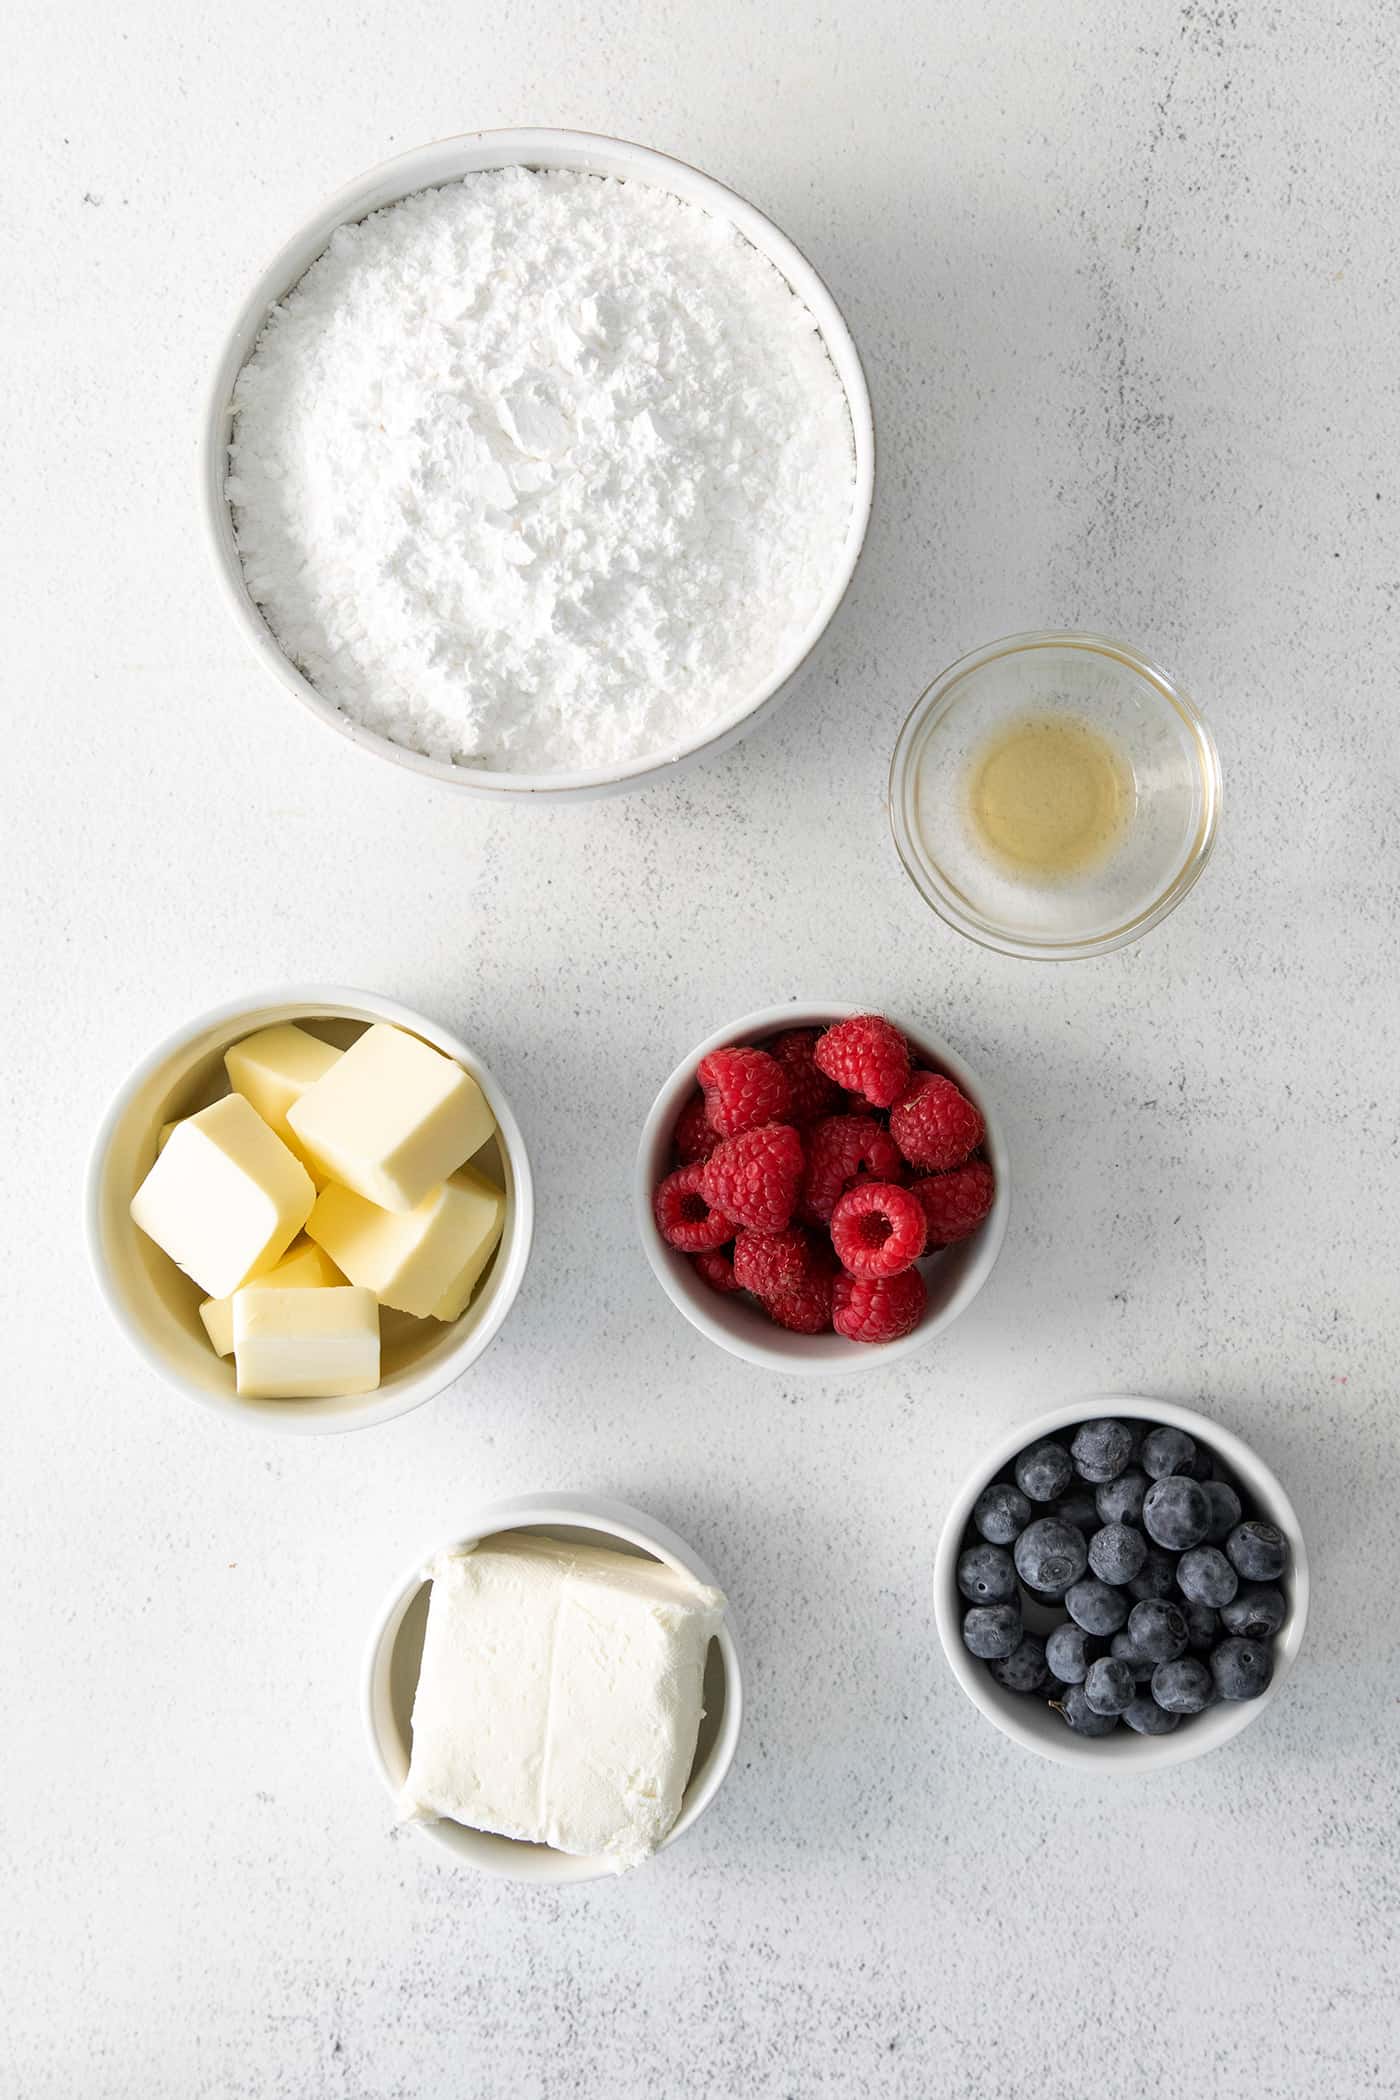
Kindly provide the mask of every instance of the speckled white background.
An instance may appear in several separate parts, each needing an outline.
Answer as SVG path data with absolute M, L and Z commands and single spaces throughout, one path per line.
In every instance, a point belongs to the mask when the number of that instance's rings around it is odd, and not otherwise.
M 643 4 L 69 5 L 10 19 L 0 229 L 9 373 L 0 403 L 7 718 L 4 1311 L 0 2091 L 22 2097 L 661 2097 L 1362 2095 L 1399 2093 L 1394 1999 L 1400 1905 L 1396 1578 L 1397 1002 L 1397 62 L 1383 0 L 1247 5 L 1031 0 Z M 826 274 L 867 356 L 883 466 L 869 551 L 824 679 L 731 756 L 643 798 L 496 814 L 359 756 L 291 706 L 246 657 L 216 600 L 193 523 L 193 429 L 212 349 L 246 283 L 324 193 L 376 159 L 440 133 L 517 121 L 617 130 L 699 162 L 768 209 Z M 532 1144 L 542 1206 L 536 1256 L 513 1319 L 474 1375 L 412 1417 L 361 1438 L 271 1441 L 198 1415 L 155 1385 L 104 1320 L 84 1270 L 77 1219 L 85 1146 L 106 1096 L 155 1036 L 205 1005 L 295 976 L 375 985 L 460 1027 L 506 1080 Z M 361 1745 L 354 1701 L 363 1629 L 394 1572 L 483 1498 L 550 1486 L 621 1493 L 677 1526 L 720 1570 L 747 1645 L 752 1723 L 721 1803 L 671 1855 L 622 1883 L 554 1895 L 477 1882 L 391 1820 Z M 825 992 L 904 1008 L 957 1041 L 1004 1103 L 1019 1191 L 998 1275 L 945 1345 L 858 1383 L 794 1390 L 703 1347 L 661 1298 L 632 1239 L 627 1190 L 634 1136 L 658 1079 L 701 1033 L 758 1003 Z M 1315 1560 L 1313 1630 L 1287 1693 L 1227 1752 L 1163 1777 L 1111 1787 L 1016 1753 L 961 1698 L 937 1650 L 928 1598 L 932 1540 L 950 1492 L 992 1437 L 1055 1399 L 1107 1386 L 1198 1401 L 1255 1442 L 1293 1491 Z M 1226 825 L 1206 882 L 1140 950 L 1050 971 L 982 955 L 926 915 L 890 850 L 881 797 L 895 727 L 926 679 L 968 646 L 1031 624 L 1092 624 L 1139 641 L 1179 673 L 1209 711 L 1227 770 Z

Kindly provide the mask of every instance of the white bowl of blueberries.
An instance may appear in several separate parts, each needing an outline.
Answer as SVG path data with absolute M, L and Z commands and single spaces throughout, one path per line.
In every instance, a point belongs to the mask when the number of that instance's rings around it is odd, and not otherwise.
M 1270 1469 L 1238 1437 L 1190 1410 L 1146 1398 L 1117 1396 L 1065 1406 L 1023 1427 L 967 1481 L 953 1503 L 938 1545 L 935 1572 L 937 1626 L 951 1668 L 973 1703 L 1015 1742 L 1055 1761 L 1135 1773 L 1202 1755 L 1237 1735 L 1277 1694 L 1301 1646 L 1308 1610 L 1308 1571 L 1303 1541 L 1291 1503 Z

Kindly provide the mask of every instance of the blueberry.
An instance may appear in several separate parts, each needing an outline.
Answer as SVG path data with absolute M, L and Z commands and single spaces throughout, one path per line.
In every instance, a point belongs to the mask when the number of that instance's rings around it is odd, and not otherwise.
M 1099 1486 L 1096 1491 L 1095 1499 L 1098 1518 L 1103 1523 L 1140 1523 L 1144 1496 L 1149 1484 L 1146 1474 L 1135 1468 Z
M 997 1660 L 1009 1657 L 1023 1639 L 1023 1629 L 1019 1605 L 998 1603 L 970 1608 L 963 1619 L 963 1636 L 965 1644 L 972 1654 L 983 1660 Z
M 1132 1644 L 1131 1637 L 1125 1629 L 1115 1634 L 1110 1645 L 1110 1653 L 1112 1657 L 1127 1664 L 1133 1675 L 1135 1683 L 1140 1686 L 1150 1681 L 1155 1665 L 1150 1659 L 1141 1656 Z
M 1176 1563 L 1175 1556 L 1154 1545 L 1149 1547 L 1147 1557 L 1141 1570 L 1127 1585 L 1129 1595 L 1136 1600 L 1168 1597 L 1174 1588 Z
M 1214 1689 L 1211 1671 L 1199 1658 L 1188 1656 L 1160 1662 L 1155 1667 L 1151 1681 L 1152 1697 L 1159 1706 L 1170 1713 L 1191 1714 L 1201 1712 L 1212 1702 Z
M 1266 1644 L 1243 1638 L 1231 1638 L 1221 1643 L 1211 1654 L 1210 1667 L 1215 1687 L 1222 1699 L 1229 1701 L 1247 1700 L 1257 1697 L 1267 1688 L 1272 1676 L 1272 1661 L 1270 1649 Z
M 1054 1628 L 1046 1639 L 1045 1650 L 1047 1666 L 1064 1685 L 1077 1685 L 1083 1682 L 1097 1645 L 1082 1628 L 1071 1622 L 1064 1622 Z
M 1209 1523 L 1209 1508 L 1201 1485 L 1181 1475 L 1172 1475 L 1154 1481 L 1144 1500 L 1143 1521 L 1149 1537 L 1163 1548 L 1179 1551 L 1195 1546 L 1204 1538 Z
M 1011 1555 L 1003 1547 L 983 1542 L 968 1547 L 960 1554 L 957 1566 L 957 1582 L 962 1595 L 972 1604 L 988 1604 L 1009 1601 L 1016 1595 L 1016 1575 Z
M 1004 1481 L 991 1484 L 979 1495 L 973 1509 L 973 1524 L 984 1539 L 995 1545 L 1010 1546 L 1031 1518 L 1032 1510 L 1029 1501 L 1013 1483 Z
M 1233 1488 L 1223 1481 L 1212 1480 L 1202 1483 L 1209 1510 L 1209 1520 L 1206 1539 L 1209 1544 L 1221 1545 L 1242 1516 L 1242 1508 L 1239 1497 Z
M 989 1672 L 995 1680 L 1009 1690 L 1019 1693 L 1033 1693 L 1042 1689 L 1048 1681 L 1045 1644 L 1036 1635 L 1025 1635 L 1016 1648 L 1007 1656 L 994 1659 L 989 1663 Z
M 1195 1461 L 1196 1447 L 1193 1439 L 1183 1431 L 1174 1427 L 1160 1426 L 1152 1429 L 1144 1439 L 1140 1457 L 1141 1469 L 1154 1480 L 1182 1473 Z
M 1101 1581 L 1116 1585 L 1127 1584 L 1140 1572 L 1147 1558 L 1148 1548 L 1147 1541 L 1140 1532 L 1125 1523 L 1113 1522 L 1102 1526 L 1089 1542 L 1088 1555 L 1090 1568 Z
M 1286 1566 L 1288 1555 L 1287 1541 L 1278 1527 L 1261 1520 L 1248 1520 L 1235 1526 L 1229 1535 L 1225 1549 L 1238 1574 L 1247 1582 L 1270 1584 L 1276 1582 Z
M 1016 1482 L 1022 1493 L 1035 1503 L 1052 1502 L 1069 1488 L 1073 1475 L 1073 1467 L 1068 1453 L 1062 1445 L 1047 1440 L 1021 1453 L 1015 1464 Z
M 1188 1628 L 1186 1618 L 1180 1609 L 1169 1601 L 1149 1599 L 1134 1604 L 1129 1617 L 1127 1630 L 1133 1646 L 1139 1654 L 1155 1663 L 1174 1659 L 1183 1654 L 1188 1644 Z
M 1117 1715 L 1099 1715 L 1088 1705 L 1083 1684 L 1070 1685 L 1060 1706 L 1064 1719 L 1073 1731 L 1087 1737 L 1100 1737 L 1111 1733 L 1117 1724 Z
M 1286 1601 L 1281 1591 L 1275 1587 L 1248 1583 L 1241 1586 L 1234 1597 L 1221 1611 L 1220 1618 L 1227 1634 L 1257 1642 L 1269 1640 L 1280 1628 L 1286 1615 Z
M 1186 1605 L 1184 1614 L 1188 1624 L 1188 1645 L 1192 1652 L 1204 1654 L 1213 1648 L 1219 1638 L 1220 1616 L 1215 1610 L 1203 1604 L 1193 1602 Z
M 1133 1432 L 1125 1423 L 1109 1418 L 1099 1418 L 1080 1424 L 1070 1446 L 1075 1468 L 1081 1478 L 1092 1485 L 1097 1485 L 1117 1477 L 1127 1466 L 1133 1450 Z
M 1054 1505 L 1053 1514 L 1062 1521 L 1073 1525 L 1087 1536 L 1098 1527 L 1100 1521 L 1094 1495 L 1086 1486 L 1061 1498 Z
M 1179 1725 L 1180 1714 L 1162 1709 L 1149 1693 L 1139 1692 L 1122 1716 L 1124 1723 L 1136 1732 L 1144 1735 L 1157 1736 L 1169 1734 Z
M 1082 1532 L 1058 1519 L 1046 1517 L 1035 1520 L 1020 1534 L 1014 1549 L 1014 1562 L 1017 1573 L 1033 1590 L 1048 1591 L 1066 1588 L 1080 1578 L 1087 1565 L 1087 1547 Z
M 1238 1589 L 1238 1576 L 1224 1554 L 1216 1546 L 1202 1545 L 1183 1553 L 1177 1565 L 1177 1587 L 1188 1603 L 1205 1605 L 1218 1610 L 1230 1602 Z
M 1118 1591 L 1101 1580 L 1083 1579 L 1070 1587 L 1063 1601 L 1072 1619 L 1089 1634 L 1102 1637 L 1114 1633 L 1125 1624 L 1129 1609 L 1128 1600 Z
M 1090 1666 L 1084 1683 L 1084 1696 L 1090 1708 L 1098 1715 L 1119 1715 L 1131 1705 L 1135 1694 L 1135 1684 L 1132 1670 L 1125 1661 L 1109 1657 L 1095 1660 Z

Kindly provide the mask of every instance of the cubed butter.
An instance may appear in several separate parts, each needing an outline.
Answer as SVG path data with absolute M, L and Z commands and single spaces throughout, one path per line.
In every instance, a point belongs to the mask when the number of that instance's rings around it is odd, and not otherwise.
M 478 1150 L 494 1132 L 494 1118 L 478 1085 L 455 1063 L 410 1034 L 387 1024 L 374 1023 L 288 1111 L 290 1129 L 319 1173 L 388 1211 L 409 1212 Z
M 336 1064 L 343 1053 L 296 1024 L 274 1024 L 244 1039 L 225 1052 L 225 1066 L 232 1089 L 243 1095 L 308 1170 L 319 1188 L 324 1180 L 288 1123 L 288 1112 L 302 1096 Z
M 259 1283 L 276 1288 L 323 1288 L 343 1285 L 346 1279 L 322 1248 L 303 1236 L 297 1240 L 282 1258 L 258 1278 Z M 217 1355 L 228 1356 L 234 1353 L 233 1301 L 231 1297 L 203 1300 L 199 1313 Z
M 368 1287 L 382 1303 L 415 1316 L 453 1320 L 463 1311 L 502 1233 L 506 1199 L 501 1191 L 473 1169 L 464 1166 L 433 1190 L 410 1212 L 395 1212 L 380 1208 L 352 1190 L 333 1184 L 318 1197 L 306 1230 L 353 1282 Z
M 378 1308 L 372 1291 L 350 1285 L 317 1289 L 272 1287 L 259 1280 L 235 1292 L 233 1299 L 234 1350 L 238 1393 L 243 1397 L 274 1399 L 334 1397 L 375 1391 L 380 1381 Z
M 233 1093 L 179 1123 L 130 1203 L 132 1220 L 212 1298 L 228 1297 L 248 1278 L 274 1265 L 309 1217 L 316 1192 L 305 1169 L 241 1094 Z

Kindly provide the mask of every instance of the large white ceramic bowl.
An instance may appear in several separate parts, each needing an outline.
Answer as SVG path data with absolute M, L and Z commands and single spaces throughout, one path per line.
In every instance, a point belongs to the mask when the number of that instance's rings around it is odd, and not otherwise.
M 406 1413 L 449 1384 L 479 1357 L 499 1330 L 519 1290 L 529 1258 L 533 1229 L 532 1180 L 524 1142 L 507 1098 L 494 1077 L 464 1041 L 424 1016 L 373 993 L 344 988 L 295 985 L 216 1008 L 181 1027 L 147 1056 L 122 1086 L 102 1122 L 92 1150 L 86 1193 L 86 1225 L 90 1256 L 98 1286 L 116 1322 L 154 1371 L 186 1397 L 235 1419 L 280 1431 L 318 1433 L 366 1427 Z M 497 1121 L 494 1149 L 480 1162 L 506 1189 L 507 1207 L 501 1242 L 470 1306 L 451 1324 L 385 1319 L 381 1384 L 373 1393 L 325 1399 L 255 1400 L 238 1396 L 232 1361 L 214 1355 L 198 1314 L 202 1293 L 130 1219 L 128 1204 L 156 1155 L 159 1128 L 227 1092 L 223 1053 L 249 1033 L 280 1022 L 301 1022 L 345 1048 L 373 1021 L 389 1022 L 414 1034 L 460 1064 L 480 1085 Z
M 1238 1436 L 1201 1414 L 1167 1402 L 1138 1396 L 1092 1395 L 1023 1424 L 980 1460 L 955 1497 L 940 1535 L 934 1569 L 935 1613 L 940 1638 L 952 1672 L 975 1706 L 1012 1741 L 1051 1760 L 1094 1773 L 1133 1776 L 1192 1760 L 1230 1741 L 1261 1714 L 1279 1694 L 1301 1647 L 1309 1608 L 1309 1573 L 1304 1541 L 1293 1506 L 1273 1472 Z M 1273 1643 L 1273 1677 L 1266 1691 L 1256 1700 L 1223 1703 L 1182 1720 L 1171 1735 L 1147 1738 L 1121 1726 L 1106 1738 L 1077 1737 L 1045 1701 L 1005 1690 L 962 1643 L 961 1624 L 966 1605 L 957 1587 L 956 1567 L 975 1501 L 985 1486 L 1005 1476 L 1019 1452 L 1082 1421 L 1104 1416 L 1178 1426 L 1217 1457 L 1236 1482 L 1247 1513 L 1263 1517 L 1283 1531 L 1290 1545 L 1290 1567 L 1281 1584 L 1288 1599 L 1288 1614 Z M 1046 1625 L 1064 1614 L 1045 1610 Z
M 874 428 L 867 384 L 851 333 L 825 284 L 791 240 L 757 209 L 714 179 L 676 159 L 643 146 L 583 132 L 530 128 L 475 132 L 426 145 L 373 168 L 336 193 L 276 255 L 249 292 L 221 349 L 204 410 L 199 469 L 200 508 L 223 597 L 246 641 L 285 690 L 355 745 L 424 776 L 486 797 L 553 800 L 602 795 L 646 784 L 689 762 L 717 754 L 745 734 L 788 692 L 811 660 L 851 581 L 865 536 L 874 491 Z M 605 768 L 533 774 L 457 766 L 405 748 L 352 721 L 312 686 L 286 657 L 246 588 L 224 490 L 234 384 L 272 310 L 324 250 L 335 230 L 416 192 L 475 172 L 518 166 L 574 170 L 650 183 L 730 223 L 775 265 L 814 317 L 846 395 L 856 456 L 851 515 L 845 542 L 819 606 L 789 657 L 765 684 L 693 740 Z
M 391 1589 L 368 1641 L 362 1686 L 362 1709 L 373 1764 L 390 1795 L 397 1800 L 407 1776 L 412 1744 L 411 1716 L 418 1679 L 430 1589 L 425 1570 L 436 1553 L 513 1530 L 605 1547 L 659 1560 L 706 1586 L 723 1588 L 701 1557 L 667 1527 L 628 1505 L 600 1497 L 558 1494 L 525 1496 L 475 1510 L 459 1537 L 430 1547 Z M 694 1761 L 677 1820 L 658 1849 L 664 1851 L 696 1823 L 714 1799 L 734 1759 L 742 1724 L 743 1695 L 739 1654 L 728 1613 L 709 1649 L 704 1680 L 704 1712 Z M 564 1853 L 546 1845 L 518 1841 L 444 1820 L 413 1825 L 473 1869 L 495 1877 L 540 1883 L 575 1883 L 613 1876 L 616 1868 L 606 1859 Z
M 997 1179 L 993 1210 L 977 1233 L 923 1265 L 930 1298 L 921 1324 L 903 1340 L 879 1345 L 853 1342 L 834 1332 L 814 1336 L 793 1333 L 771 1322 L 743 1295 L 721 1296 L 701 1281 L 688 1258 L 668 1245 L 657 1230 L 651 1205 L 655 1187 L 670 1169 L 672 1135 L 682 1107 L 695 1089 L 697 1065 L 712 1051 L 733 1044 L 756 1044 L 787 1029 L 824 1026 L 877 1008 L 831 1001 L 775 1006 L 755 1012 L 715 1032 L 686 1055 L 664 1084 L 642 1129 L 634 1185 L 636 1223 L 650 1266 L 668 1297 L 696 1329 L 723 1348 L 753 1364 L 792 1375 L 839 1377 L 878 1370 L 926 1346 L 967 1308 L 989 1278 L 1000 1251 L 1009 1217 L 1009 1160 L 999 1120 L 980 1080 L 950 1046 L 921 1026 L 889 1014 L 925 1063 L 946 1072 L 979 1108 L 986 1124 L 985 1151 Z

